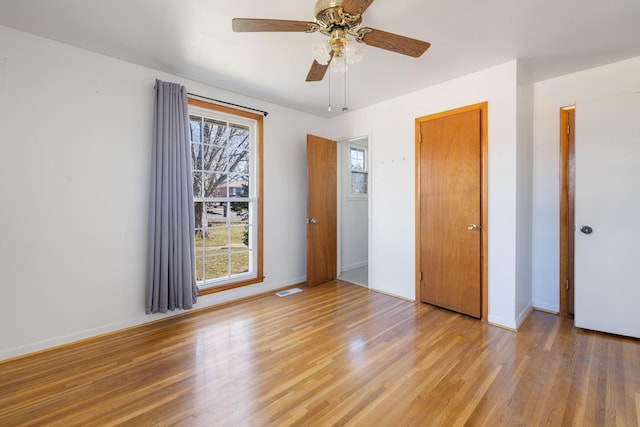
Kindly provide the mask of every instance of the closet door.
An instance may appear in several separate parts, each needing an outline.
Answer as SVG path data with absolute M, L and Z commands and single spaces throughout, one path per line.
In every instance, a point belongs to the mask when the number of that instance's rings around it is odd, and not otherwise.
M 619 97 L 576 104 L 576 125 L 575 148 L 576 174 L 575 213 L 575 324 L 579 327 L 640 338 L 640 322 L 637 317 L 640 301 L 640 93 Z

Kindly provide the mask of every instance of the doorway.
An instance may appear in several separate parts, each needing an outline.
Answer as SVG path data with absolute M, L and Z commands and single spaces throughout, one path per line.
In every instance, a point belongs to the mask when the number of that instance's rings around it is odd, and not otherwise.
M 487 215 L 488 188 L 487 183 L 487 115 L 488 104 L 485 102 L 416 119 L 416 293 L 418 300 L 478 318 L 487 319 Z
M 369 242 L 369 194 L 371 190 L 370 169 L 370 160 L 369 138 L 365 136 L 338 142 L 338 271 L 338 279 L 365 287 L 369 286 L 368 250 Z
M 368 136 L 338 142 L 312 135 L 307 135 L 307 284 L 312 287 L 337 278 L 365 287 L 369 286 L 369 199 L 370 185 Z

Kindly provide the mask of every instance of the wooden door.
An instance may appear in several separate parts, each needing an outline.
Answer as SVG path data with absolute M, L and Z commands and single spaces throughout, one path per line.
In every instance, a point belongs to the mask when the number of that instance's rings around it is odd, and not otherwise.
M 575 219 L 575 110 L 569 110 L 567 115 L 568 125 L 568 169 L 567 173 L 568 177 L 568 195 L 567 218 L 568 224 L 567 228 L 568 236 L 567 281 L 566 287 L 567 293 L 567 311 L 570 316 L 574 314 L 574 295 L 575 290 L 574 269 L 574 241 Z
M 337 142 L 311 135 L 307 135 L 307 189 L 308 193 L 307 214 L 307 285 L 314 286 L 335 279 L 337 270 Z
M 630 94 L 576 104 L 575 173 L 575 289 L 575 326 L 633 337 L 640 338 L 640 322 L 638 318 L 638 305 L 640 301 L 640 270 L 638 266 L 638 244 L 640 240 L 640 229 L 638 225 L 638 213 L 640 209 L 640 129 L 640 94 Z
M 560 154 L 561 158 L 560 179 L 560 261 L 559 294 L 561 315 L 574 315 L 574 294 L 575 290 L 574 271 L 574 240 L 575 218 L 575 126 L 575 105 L 560 108 Z
M 420 127 L 419 175 L 420 239 L 420 293 L 422 301 L 478 318 L 482 316 L 481 256 L 482 252 L 482 213 L 481 209 L 482 179 L 482 151 L 481 110 L 479 108 L 443 115 L 421 122 Z

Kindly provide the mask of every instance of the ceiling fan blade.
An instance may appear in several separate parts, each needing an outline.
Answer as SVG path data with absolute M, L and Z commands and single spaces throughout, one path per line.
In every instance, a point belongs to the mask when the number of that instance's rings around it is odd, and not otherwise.
M 361 15 L 371 4 L 374 0 L 344 0 L 342 4 L 343 11 L 353 16 L 357 15 Z
M 391 33 L 380 30 L 368 28 L 362 28 L 358 31 L 367 30 L 372 30 L 363 36 L 363 41 L 368 45 L 388 50 L 394 52 L 414 57 L 419 57 L 430 47 L 430 43 Z
M 232 19 L 232 29 L 236 32 L 301 32 L 314 31 L 313 27 L 314 23 L 307 21 L 282 20 L 268 19 L 236 18 Z
M 330 64 L 333 57 L 333 52 L 328 62 L 328 63 L 324 65 L 319 63 L 315 59 L 310 69 L 306 78 L 306 82 L 322 81 L 328 69 Z
M 323 65 L 314 60 L 314 61 L 310 69 L 306 78 L 306 82 L 312 82 L 319 81 L 323 80 L 329 65 Z

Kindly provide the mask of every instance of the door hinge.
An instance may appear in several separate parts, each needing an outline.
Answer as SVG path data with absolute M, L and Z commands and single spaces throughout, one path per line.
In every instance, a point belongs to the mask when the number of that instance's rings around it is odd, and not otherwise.
M 421 273 L 423 272 L 419 272 L 419 280 L 422 281 L 423 274 Z
M 567 128 L 567 135 L 570 135 L 571 131 L 570 133 L 570 126 L 568 123 Z
M 422 143 L 422 137 L 421 133 L 419 133 L 419 137 L 418 140 L 419 138 L 419 143 Z
M 566 285 L 565 285 L 567 292 L 570 288 L 570 280 L 568 279 L 566 281 Z

